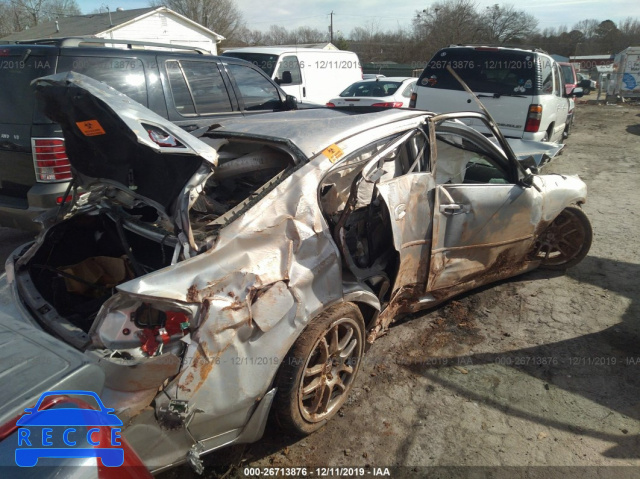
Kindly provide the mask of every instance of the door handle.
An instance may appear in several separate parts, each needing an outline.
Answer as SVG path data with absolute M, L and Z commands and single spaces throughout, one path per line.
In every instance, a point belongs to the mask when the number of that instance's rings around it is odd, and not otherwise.
M 451 215 L 455 215 L 464 213 L 468 213 L 470 210 L 470 205 L 454 204 L 446 204 L 444 205 L 440 205 L 439 209 L 440 213 Z

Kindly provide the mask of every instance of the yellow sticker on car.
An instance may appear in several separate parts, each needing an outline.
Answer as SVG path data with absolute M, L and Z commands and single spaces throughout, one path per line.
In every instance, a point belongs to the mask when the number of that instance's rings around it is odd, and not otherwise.
M 86 136 L 94 136 L 103 135 L 107 133 L 105 131 L 97 120 L 88 120 L 86 121 L 76 122 L 76 124 L 82 133 Z
M 343 151 L 337 144 L 333 144 L 323 150 L 322 154 L 328 158 L 333 164 L 344 155 Z

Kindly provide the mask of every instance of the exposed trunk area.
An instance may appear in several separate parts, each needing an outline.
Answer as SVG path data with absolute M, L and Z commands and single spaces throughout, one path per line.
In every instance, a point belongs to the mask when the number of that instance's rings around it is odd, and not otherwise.
M 178 262 L 193 254 L 185 254 L 184 245 L 178 241 L 179 228 L 157 210 L 138 198 L 134 200 L 128 189 L 99 184 L 91 188 L 88 208 L 76 212 L 74 216 L 53 226 L 45 232 L 38 247 L 25 254 L 17 268 L 17 280 L 26 304 L 44 327 L 81 350 L 90 345 L 88 334 L 102 305 L 115 293 L 118 285 Z M 189 226 L 197 246 L 196 253 L 207 251 L 214 243 L 219 230 L 239 217 L 278 183 L 296 164 L 292 155 L 284 150 L 263 144 L 240 141 L 214 140 L 216 149 L 220 151 L 220 162 L 213 174 L 198 172 L 190 182 L 199 195 L 185 194 L 177 199 L 171 210 L 174 218 L 188 215 Z
M 141 224 L 133 231 L 135 226 L 113 214 L 102 213 L 91 215 L 79 215 L 50 229 L 43 243 L 26 265 L 34 286 L 42 297 L 55 308 L 58 314 L 83 331 L 88 332 L 101 306 L 115 291 L 115 286 L 132 278 L 168 266 L 171 262 L 176 241 L 169 233 L 150 230 Z

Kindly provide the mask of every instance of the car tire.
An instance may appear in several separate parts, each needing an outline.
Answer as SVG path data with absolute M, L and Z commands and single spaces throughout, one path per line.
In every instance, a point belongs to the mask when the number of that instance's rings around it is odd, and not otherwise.
M 590 221 L 582 209 L 577 206 L 569 206 L 558 215 L 536 239 L 532 253 L 533 258 L 541 261 L 540 268 L 545 269 L 563 271 L 576 265 L 586 256 L 591 246 L 593 233 Z
M 590 88 L 583 88 L 583 94 L 586 95 L 590 94 L 591 90 Z
M 297 435 L 307 435 L 319 429 L 338 412 L 346 400 L 358 373 L 365 347 L 365 324 L 360 310 L 353 303 L 341 303 L 322 313 L 309 324 L 298 338 L 285 358 L 276 376 L 275 383 L 277 390 L 273 412 L 276 422 L 287 432 Z

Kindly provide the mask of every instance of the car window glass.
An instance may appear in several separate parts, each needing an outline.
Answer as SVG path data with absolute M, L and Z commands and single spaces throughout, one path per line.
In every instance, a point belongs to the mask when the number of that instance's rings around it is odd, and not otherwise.
M 572 67 L 569 65 L 561 65 L 560 67 L 561 69 L 565 84 L 567 83 L 571 84 L 575 83 L 573 73 Z
M 175 108 L 182 116 L 193 115 L 196 113 L 195 106 L 190 92 L 180 65 L 177 61 L 168 61 L 165 65 Z
M 292 81 L 291 85 L 302 84 L 302 79 L 299 62 L 297 56 L 285 56 L 280 63 L 277 70 L 276 74 L 276 78 L 282 80 L 283 76 L 283 72 L 288 71 L 290 72 L 292 77 Z
M 201 115 L 222 112 L 227 112 L 232 110 L 230 100 L 220 72 L 215 62 L 179 61 L 188 83 L 191 94 L 195 104 L 197 114 Z
M 436 184 L 487 184 L 506 184 L 510 183 L 507 172 L 489 155 L 484 152 L 482 147 L 468 139 L 452 133 L 437 133 L 436 146 L 437 150 L 436 171 Z
M 144 68 L 142 63 L 139 59 L 111 57 L 81 56 L 60 56 L 57 72 L 73 71 L 78 72 L 105 83 L 147 107 L 147 91 Z
M 381 97 L 393 95 L 401 85 L 401 82 L 379 80 L 374 81 L 365 81 L 357 82 L 351 85 L 340 94 L 340 97 Z
M 541 67 L 542 89 L 542 93 L 553 93 L 553 81 L 552 64 L 548 59 L 542 58 L 540 59 Z
M 555 67 L 554 80 L 554 94 L 559 95 L 561 95 L 561 85 L 562 85 L 560 72 L 558 67 L 556 63 Z
M 413 87 L 415 86 L 415 82 L 408 84 L 405 88 L 402 93 L 402 96 L 406 98 L 410 98 L 413 91 Z
M 527 95 L 537 94 L 539 86 L 536 81 L 536 64 L 533 55 L 528 52 L 517 52 L 504 50 L 496 51 L 491 51 L 469 48 L 448 48 L 437 53 L 427 64 L 418 81 L 418 86 L 432 89 L 463 90 L 462 86 L 448 71 L 446 67 L 450 66 L 474 92 L 496 93 L 502 95 L 510 94 Z
M 269 80 L 256 70 L 244 65 L 228 64 L 227 66 L 236 83 L 244 102 L 245 109 L 250 111 L 255 110 L 273 110 L 281 106 L 281 100 L 277 89 Z
M 33 115 L 34 123 L 48 123 L 52 122 L 41 112 L 40 106 L 34 109 L 34 105 L 38 105 L 31 82 L 34 79 L 54 73 L 55 57 L 51 56 L 30 55 L 24 61 L 25 50 L 17 49 L 17 51 L 10 51 L 10 56 L 4 56 L 0 62 L 0 84 L 2 88 L 0 95 L 0 124 L 30 124 Z M 7 182 L 3 186 L 0 180 L 0 189 L 6 188 Z

